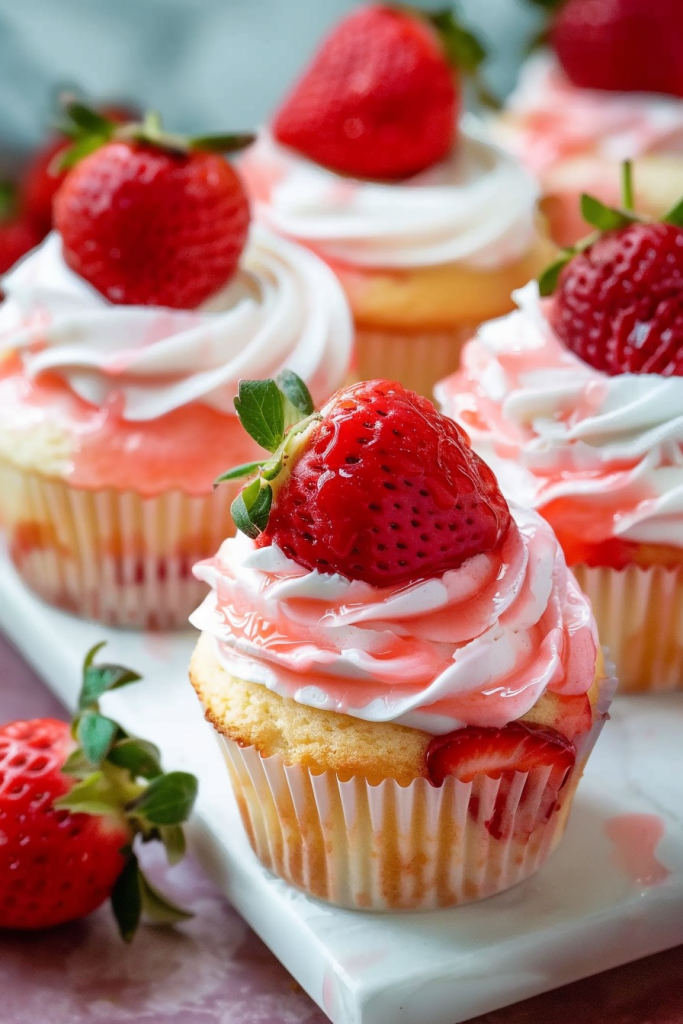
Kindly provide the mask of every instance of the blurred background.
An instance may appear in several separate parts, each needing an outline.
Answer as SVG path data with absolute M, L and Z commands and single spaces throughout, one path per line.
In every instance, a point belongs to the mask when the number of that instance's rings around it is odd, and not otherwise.
M 357 5 L 351 0 L 95 0 L 0 0 L 0 173 L 15 165 L 42 136 L 53 113 L 56 93 L 64 87 L 76 87 L 93 99 L 127 100 L 161 112 L 168 127 L 182 132 L 248 128 L 262 123 L 324 33 L 340 15 Z M 512 87 L 517 66 L 538 22 L 537 11 L 522 0 L 464 0 L 457 6 L 462 18 L 481 33 L 491 52 L 485 71 L 488 84 L 501 95 Z M 416 1 L 414 6 L 437 7 L 441 4 Z

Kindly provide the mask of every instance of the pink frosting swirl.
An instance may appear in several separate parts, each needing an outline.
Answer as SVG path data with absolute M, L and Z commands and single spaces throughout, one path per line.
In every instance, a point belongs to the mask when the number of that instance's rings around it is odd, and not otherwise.
M 466 725 L 501 726 L 524 715 L 547 690 L 566 695 L 585 694 L 593 682 L 598 638 L 588 601 L 578 589 L 550 527 L 535 513 L 512 506 L 514 521 L 500 548 L 474 557 L 438 578 L 425 579 L 394 588 L 375 588 L 363 582 L 301 568 L 274 546 L 258 549 L 244 535 L 225 541 L 216 557 L 196 565 L 195 576 L 211 585 L 211 592 L 191 618 L 194 626 L 213 635 L 219 660 L 229 672 L 306 705 L 376 722 L 393 722 L 440 735 Z

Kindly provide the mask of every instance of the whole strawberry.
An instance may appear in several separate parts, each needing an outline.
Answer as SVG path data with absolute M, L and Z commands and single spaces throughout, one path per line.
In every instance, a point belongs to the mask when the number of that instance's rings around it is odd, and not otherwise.
M 14 722 L 0 728 L 0 929 L 44 929 L 86 916 L 110 896 L 123 939 L 131 940 L 142 914 L 169 923 L 189 916 L 153 889 L 140 869 L 133 846 L 134 837 L 163 840 L 171 863 L 183 855 L 184 845 L 181 823 L 189 816 L 196 793 L 196 778 L 183 772 L 162 773 L 156 747 L 130 736 L 117 724 L 100 712 L 98 698 L 104 693 L 139 680 L 139 675 L 118 665 L 93 663 L 101 644 L 87 654 L 78 713 L 73 725 L 50 719 Z
M 315 161 L 338 172 L 376 179 L 396 179 L 415 174 L 444 158 L 454 146 L 461 93 L 455 69 L 475 70 L 485 55 L 479 43 L 446 12 L 433 15 L 399 6 L 370 5 L 353 12 L 336 26 L 275 116 L 272 130 L 277 140 Z
M 683 4 L 678 0 L 567 0 L 559 8 L 550 31 L 551 43 L 565 72 L 574 85 L 584 88 L 629 92 L 636 91 L 662 93 L 683 97 L 683 64 L 680 59 L 683 48 Z
M 232 505 L 236 525 L 262 545 L 275 544 L 299 565 L 384 587 L 441 573 L 499 545 L 510 525 L 510 512 L 491 471 L 472 450 L 464 432 L 436 410 L 429 401 L 391 381 L 377 380 L 353 385 L 338 392 L 319 414 L 314 414 L 309 394 L 300 380 L 290 373 L 275 381 L 241 381 L 236 407 L 243 425 L 260 444 L 274 452 Z M 220 479 L 231 478 L 255 469 L 254 464 L 230 472 Z
M 22 257 L 40 242 L 41 236 L 30 219 L 21 207 L 14 186 L 9 183 L 0 183 L 0 273 L 5 273 Z
M 117 125 L 88 111 L 94 122 L 91 136 L 82 138 L 73 148 L 73 158 L 78 160 L 57 192 L 54 202 L 55 227 L 61 233 L 65 263 L 113 303 L 167 306 L 180 309 L 194 309 L 226 285 L 235 272 L 247 238 L 249 223 L 249 204 L 240 178 L 220 153 L 242 147 L 251 141 L 252 136 L 221 136 L 190 139 L 164 134 L 155 115 L 139 125 Z M 70 110 L 78 116 L 84 108 L 72 103 Z M 83 157 L 91 146 L 90 139 L 97 148 Z
M 683 204 L 671 211 L 661 223 L 641 220 L 632 210 L 630 166 L 625 167 L 626 202 L 623 210 L 609 209 L 588 195 L 582 198 L 582 214 L 598 230 L 575 248 L 566 251 L 541 280 L 541 293 L 554 295 L 548 311 L 549 320 L 558 336 L 570 350 L 590 365 L 610 375 L 654 373 L 664 376 L 683 375 Z

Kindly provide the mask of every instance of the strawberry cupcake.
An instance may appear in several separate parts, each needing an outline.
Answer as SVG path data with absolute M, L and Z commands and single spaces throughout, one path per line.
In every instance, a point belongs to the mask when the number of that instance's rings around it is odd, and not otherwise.
M 609 204 L 619 202 L 617 164 L 624 159 L 638 159 L 638 206 L 653 216 L 661 216 L 679 196 L 683 174 L 683 74 L 680 56 L 683 45 L 683 7 L 678 0 L 614 0 L 610 3 L 593 0 L 566 0 L 552 20 L 549 35 L 550 48 L 531 57 L 523 67 L 518 84 L 495 128 L 496 137 L 536 175 L 543 193 L 542 208 L 547 217 L 554 240 L 561 245 L 573 244 L 584 232 L 578 213 L 578 196 L 587 191 Z
M 238 175 L 210 147 L 229 148 L 230 139 L 184 141 L 163 135 L 154 124 L 118 127 L 98 119 L 109 140 L 70 171 L 56 198 L 56 231 L 1 281 L 6 298 L 0 308 L 0 519 L 6 530 L 10 556 L 23 580 L 46 601 L 85 617 L 120 626 L 159 628 L 182 627 L 204 592 L 190 566 L 212 553 L 231 528 L 230 504 L 237 485 L 213 492 L 213 480 L 228 460 L 250 461 L 259 450 L 240 428 L 232 405 L 239 377 L 295 369 L 322 401 L 344 380 L 350 358 L 352 326 L 343 293 L 331 271 L 311 253 L 256 227 L 249 236 L 249 206 Z
M 284 433 L 281 422 L 264 428 L 263 408 L 277 407 L 275 382 L 242 382 L 239 417 L 254 436 L 269 436 L 270 455 L 233 505 L 239 532 L 194 571 L 212 589 L 191 620 L 203 632 L 191 663 L 191 681 L 222 743 L 244 826 L 256 853 L 275 873 L 308 893 L 342 906 L 378 910 L 428 909 L 476 900 L 510 887 L 539 869 L 561 838 L 583 767 L 605 719 L 613 685 L 604 676 L 591 607 L 578 589 L 548 524 L 538 514 L 507 505 L 490 470 L 471 450 L 466 435 L 425 399 L 395 383 L 381 380 L 351 385 Z
M 573 253 L 567 252 L 541 280 L 542 299 L 536 281 L 516 293 L 517 312 L 483 326 L 464 351 L 461 370 L 436 388 L 442 407 L 469 432 L 474 448 L 491 464 L 506 495 L 539 510 L 555 529 L 571 568 L 592 604 L 602 639 L 615 662 L 623 692 L 675 689 L 683 682 L 683 379 L 683 203 L 671 212 L 670 222 L 645 222 L 624 211 L 610 210 L 587 198 L 583 209 L 610 230 L 596 232 Z
M 353 12 L 334 29 L 294 89 L 240 164 L 254 202 L 255 216 L 279 234 L 312 248 L 335 270 L 349 298 L 356 325 L 356 378 L 392 376 L 428 396 L 439 377 L 457 366 L 461 345 L 480 321 L 510 310 L 510 289 L 525 283 L 548 260 L 548 243 L 538 235 L 536 211 L 537 185 L 518 162 L 492 144 L 477 124 L 466 122 L 459 128 L 460 94 L 456 66 L 468 66 L 461 48 L 463 32 L 447 14 L 434 15 L 375 4 Z

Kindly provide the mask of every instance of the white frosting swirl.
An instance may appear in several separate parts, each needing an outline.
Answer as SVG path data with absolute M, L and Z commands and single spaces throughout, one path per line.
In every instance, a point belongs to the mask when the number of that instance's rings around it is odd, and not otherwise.
M 509 155 L 491 144 L 471 120 L 461 133 L 451 157 L 405 181 L 386 184 L 343 177 L 310 162 L 278 144 L 265 132 L 243 158 L 240 167 L 254 194 L 256 214 L 273 230 L 309 245 L 327 259 L 361 267 L 400 268 L 431 266 L 454 261 L 481 268 L 497 267 L 521 257 L 532 240 L 538 190 L 531 176 Z
M 550 327 L 541 306 L 535 281 L 514 294 L 520 310 L 484 325 L 464 350 L 461 371 L 437 386 L 437 396 L 447 414 L 465 425 L 474 447 L 495 471 L 504 492 L 520 503 L 541 508 L 557 498 L 572 496 L 596 511 L 611 510 L 609 535 L 638 542 L 683 547 L 683 378 L 650 374 L 609 376 L 585 363 L 566 348 Z
M 333 711 L 374 722 L 393 722 L 440 734 L 465 725 L 501 726 L 524 715 L 548 689 L 565 694 L 585 693 L 593 682 L 596 652 L 595 628 L 589 606 L 568 570 L 551 528 L 536 514 L 512 506 L 514 521 L 501 549 L 477 555 L 442 576 L 384 589 L 336 575 L 307 570 L 289 559 L 276 546 L 258 548 L 242 534 L 224 542 L 217 557 L 195 566 L 195 575 L 211 585 L 212 591 L 191 618 L 193 625 L 215 637 L 219 660 L 229 672 L 314 708 Z
M 68 268 L 63 259 L 60 236 L 55 232 L 1 280 L 6 299 L 0 306 L 0 347 L 20 349 L 28 376 L 48 370 L 63 377 L 80 397 L 101 408 L 114 394 L 122 399 L 121 416 L 134 422 L 154 419 L 191 402 L 201 402 L 231 415 L 239 379 L 272 376 L 287 366 L 306 380 L 317 400 L 324 400 L 342 381 L 350 359 L 352 336 L 351 318 L 341 287 L 328 267 L 311 252 L 254 227 L 235 279 L 199 310 L 185 312 L 162 307 L 114 305 Z
M 566 78 L 551 52 L 539 52 L 527 60 L 521 71 L 517 86 L 508 99 L 506 109 L 513 119 L 504 118 L 500 125 L 500 138 L 528 165 L 542 172 L 564 156 L 596 155 L 615 163 L 650 153 L 683 152 L 683 102 L 680 98 L 651 93 L 616 92 L 576 88 Z

